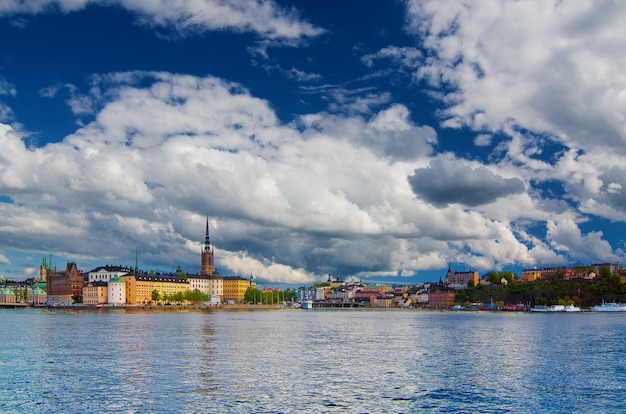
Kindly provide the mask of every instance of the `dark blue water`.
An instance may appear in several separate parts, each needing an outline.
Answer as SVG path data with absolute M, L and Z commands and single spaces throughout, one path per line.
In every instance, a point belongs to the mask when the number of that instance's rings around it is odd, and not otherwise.
M 198 312 L 51 312 L 43 310 L 0 310 L 0 412 L 142 413 L 146 412 L 223 413 L 316 413 L 320 412 L 373 413 L 443 412 L 458 413 L 589 413 L 626 411 L 626 315 L 589 313 L 573 314 L 451 313 L 447 312 L 354 310 L 284 310 L 210 313 Z

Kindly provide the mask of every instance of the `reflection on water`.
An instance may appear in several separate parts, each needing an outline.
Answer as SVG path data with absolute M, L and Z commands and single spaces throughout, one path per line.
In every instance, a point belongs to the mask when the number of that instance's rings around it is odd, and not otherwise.
M 356 310 L 288 310 L 237 312 L 103 312 L 49 312 L 29 309 L 0 311 L 0 325 L 3 335 L 0 345 L 0 412 L 458 412 L 613 412 L 626 410 L 626 368 L 623 335 L 626 322 L 624 315 L 596 314 L 526 314 Z

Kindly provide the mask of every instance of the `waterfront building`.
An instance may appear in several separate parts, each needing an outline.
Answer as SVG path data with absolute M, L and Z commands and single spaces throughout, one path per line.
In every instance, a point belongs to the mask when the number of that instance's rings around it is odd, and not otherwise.
M 346 287 L 339 287 L 335 289 L 331 289 L 328 293 L 326 297 L 327 300 L 333 301 L 350 302 L 354 297 L 354 287 L 344 286 Z
M 0 291 L 0 303 L 8 304 L 12 304 L 16 303 L 16 295 L 14 291 L 7 286 L 1 290 Z
M 132 272 L 121 277 L 125 280 L 126 292 L 126 303 L 131 304 L 148 304 L 152 302 L 152 292 L 156 290 L 159 293 L 160 297 L 169 296 L 179 292 L 183 293 L 189 290 L 190 285 L 188 278 L 172 274 L 155 274 Z
M 478 272 L 470 270 L 461 272 L 457 271 L 453 271 L 449 266 L 446 276 L 446 283 L 449 288 L 460 290 L 461 289 L 467 289 L 469 281 L 473 282 L 474 286 L 478 286 L 479 282 Z
M 224 289 L 223 286 L 223 278 L 216 270 L 210 275 L 195 275 L 191 274 L 187 275 L 190 283 L 190 290 L 192 291 L 196 289 L 203 293 L 210 295 L 213 301 L 217 300 L 214 298 L 222 298 Z
M 301 299 L 306 300 L 311 300 L 315 301 L 326 300 L 331 291 L 330 287 L 326 286 L 313 286 L 307 287 L 300 288 L 300 295 Z
M 379 293 L 375 293 L 377 294 L 372 293 L 371 295 L 370 293 L 370 305 L 374 307 L 387 308 L 393 307 L 392 306 L 392 297 Z
M 107 302 L 110 304 L 126 304 L 126 283 L 125 279 L 119 276 L 115 276 L 108 281 L 107 288 Z
M 93 282 L 88 282 L 83 288 L 82 294 L 83 300 L 83 304 L 88 305 L 101 305 L 107 303 L 108 293 L 108 289 L 107 282 L 103 281 L 95 281 Z
M 37 286 L 33 288 L 31 292 L 29 292 L 28 299 L 28 303 L 32 306 L 36 306 L 45 305 L 47 301 L 47 295 L 45 291 L 41 288 Z
M 6 287 L 10 288 L 13 292 L 15 296 L 15 303 L 27 303 L 29 294 L 32 290 L 32 285 L 37 279 L 28 279 L 23 281 L 6 281 Z
M 242 303 L 244 299 L 245 293 L 249 287 L 256 288 L 256 282 L 252 276 L 248 279 L 238 276 L 224 276 L 223 279 L 223 301 L 232 301 L 235 303 Z
M 428 306 L 431 308 L 444 308 L 449 306 L 454 303 L 456 294 L 455 290 L 451 289 L 444 283 L 438 283 L 436 284 L 432 283 L 429 289 L 428 296 Z
M 210 295 L 212 303 L 219 303 L 224 293 L 224 279 L 215 268 L 214 255 L 214 249 L 210 242 L 209 227 L 209 223 L 207 218 L 204 243 L 201 250 L 201 263 L 199 275 L 193 274 L 187 275 L 190 285 L 191 292 L 196 289 L 203 293 Z
M 133 271 L 133 269 L 127 267 L 121 266 L 114 266 L 109 265 L 98 267 L 88 272 L 87 273 L 87 282 L 108 282 L 111 278 L 115 277 L 119 277 L 124 275 Z
M 205 294 L 210 294 L 210 276 L 208 275 L 190 274 L 186 274 L 190 284 L 190 290 L 192 291 L 197 290 Z
M 82 296 L 82 291 L 85 280 L 84 274 L 77 269 L 76 263 L 67 263 L 65 271 L 59 272 L 53 272 L 48 276 L 47 285 L 47 290 L 48 302 L 53 304 L 66 303 L 70 303 L 73 296 Z
M 213 298 L 221 298 L 224 294 L 224 278 L 215 270 L 209 277 L 209 290 L 208 294 L 212 296 L 212 302 L 219 301 L 219 299 L 214 300 Z M 256 287 L 256 282 L 253 286 Z

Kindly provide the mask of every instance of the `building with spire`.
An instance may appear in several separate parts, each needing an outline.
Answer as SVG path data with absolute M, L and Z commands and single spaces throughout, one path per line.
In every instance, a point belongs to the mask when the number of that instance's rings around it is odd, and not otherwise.
M 208 216 L 206 223 L 205 240 L 201 252 L 201 260 L 200 275 L 208 276 L 212 275 L 215 269 L 214 262 L 214 255 L 213 248 L 210 243 L 209 231 L 209 227 Z
M 204 244 L 201 249 L 201 261 L 200 274 L 191 274 L 187 275 L 190 285 L 190 290 L 194 290 L 196 289 L 211 296 L 211 303 L 219 303 L 223 294 L 223 279 L 216 269 L 214 259 L 214 250 L 210 242 L 208 216 L 207 219 Z

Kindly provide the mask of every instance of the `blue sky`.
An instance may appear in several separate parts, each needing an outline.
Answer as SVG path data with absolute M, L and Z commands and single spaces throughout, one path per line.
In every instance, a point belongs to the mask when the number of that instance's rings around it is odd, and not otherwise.
M 447 269 L 487 271 L 604 262 L 624 261 L 626 218 L 626 27 L 626 4 L 607 1 L 488 1 L 380 1 L 372 4 L 354 1 L 152 1 L 10 0 L 0 3 L 0 241 L 0 275 L 17 279 L 33 276 L 43 256 L 52 255 L 58 268 L 70 260 L 86 271 L 103 264 L 134 264 L 136 250 L 143 269 L 199 271 L 199 252 L 208 215 L 218 270 L 223 274 L 254 275 L 265 285 L 303 285 L 327 277 L 408 283 L 439 279 Z

